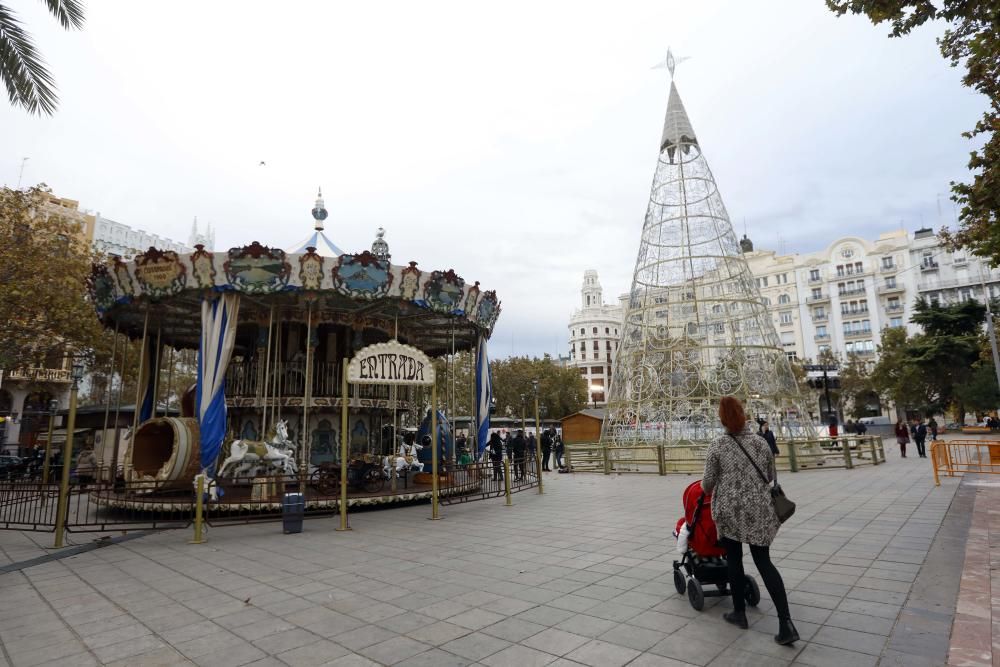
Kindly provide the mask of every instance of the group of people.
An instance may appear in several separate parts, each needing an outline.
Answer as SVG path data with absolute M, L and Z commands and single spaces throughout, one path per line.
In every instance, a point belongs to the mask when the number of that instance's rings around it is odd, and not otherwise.
M 502 461 L 506 452 L 512 462 L 515 481 L 525 477 L 527 473 L 527 461 L 534 459 L 537 446 L 541 447 L 542 471 L 551 471 L 550 460 L 556 468 L 563 468 L 564 447 L 561 438 L 555 430 L 551 428 L 543 431 L 537 443 L 533 432 L 525 436 L 524 430 L 517 430 L 513 436 L 507 430 L 502 437 L 499 432 L 494 431 L 491 435 L 484 452 L 483 458 L 492 462 L 494 480 L 502 479 Z
M 938 436 L 938 422 L 932 417 L 926 425 L 921 417 L 914 419 L 908 424 L 902 419 L 898 420 L 894 428 L 894 434 L 900 449 L 901 457 L 906 457 L 906 446 L 912 438 L 916 446 L 919 457 L 926 458 L 925 442 L 929 432 L 932 440 L 936 440 Z
M 866 435 L 868 429 L 866 424 L 858 419 L 857 423 L 849 419 L 844 425 L 844 430 L 846 434 Z

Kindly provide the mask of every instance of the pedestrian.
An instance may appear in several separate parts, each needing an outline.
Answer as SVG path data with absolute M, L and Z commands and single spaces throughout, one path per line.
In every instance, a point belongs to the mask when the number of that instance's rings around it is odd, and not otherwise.
M 856 425 L 852 420 L 848 419 L 844 426 L 845 434 L 849 434 L 848 435 L 856 433 Z
M 743 565 L 743 543 L 749 544 L 752 558 L 775 607 L 779 622 L 779 632 L 773 637 L 778 644 L 790 645 L 800 638 L 791 618 L 786 591 L 780 574 L 770 559 L 769 548 L 781 526 L 771 498 L 771 484 L 764 481 L 762 475 L 773 481 L 776 473 L 774 458 L 766 441 L 753 432 L 741 402 L 736 397 L 726 396 L 720 400 L 719 417 L 726 432 L 711 443 L 707 451 L 702 486 L 704 492 L 712 494 L 711 509 L 721 543 L 726 551 L 729 583 L 734 610 L 722 616 L 726 621 L 743 629 L 748 628 L 743 592 L 746 580 Z
M 504 452 L 503 442 L 497 431 L 491 434 L 488 444 L 488 455 L 492 464 L 494 481 L 503 479 L 502 463 Z
M 563 461 L 564 449 L 564 444 L 561 437 L 558 433 L 553 432 L 554 452 L 554 461 L 557 468 L 562 470 L 565 466 Z
M 867 432 L 867 425 L 863 422 L 859 420 L 856 424 L 856 428 L 858 436 L 864 436 Z
M 523 431 L 518 430 L 516 435 L 512 438 L 510 446 L 515 470 L 515 479 L 520 480 L 526 476 L 526 462 L 525 458 L 526 452 L 526 443 Z
M 769 428 L 769 423 L 764 419 L 760 424 L 758 434 L 766 441 L 773 456 L 776 457 L 780 454 L 776 443 L 776 439 L 773 432 Z
M 528 433 L 526 440 L 526 448 L 528 459 L 533 462 L 537 454 L 537 442 L 534 433 Z
M 86 490 L 87 485 L 93 483 L 97 464 L 97 460 L 92 449 L 86 447 L 80 454 L 77 459 L 77 477 L 81 490 Z
M 540 438 L 541 442 L 543 471 L 550 471 L 549 464 L 552 447 L 552 436 L 549 430 L 547 429 L 542 433 Z
M 902 419 L 899 418 L 894 428 L 894 431 L 897 443 L 900 447 L 901 457 L 906 458 L 906 446 L 910 439 L 906 424 Z
M 915 423 L 913 437 L 920 458 L 926 458 L 925 443 L 927 432 L 926 426 L 920 417 Z
M 931 433 L 932 441 L 937 440 L 938 438 L 938 424 L 933 416 L 932 416 L 928 423 L 928 427 Z
M 457 454 L 460 454 L 462 451 L 467 449 L 467 439 L 464 431 L 460 432 L 455 440 L 455 450 Z

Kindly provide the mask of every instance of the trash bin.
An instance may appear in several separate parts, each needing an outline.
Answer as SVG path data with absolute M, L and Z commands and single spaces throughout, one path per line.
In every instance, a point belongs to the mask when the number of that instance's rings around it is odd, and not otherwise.
M 304 515 L 304 495 L 301 493 L 284 493 L 282 504 L 283 532 L 286 534 L 302 532 Z

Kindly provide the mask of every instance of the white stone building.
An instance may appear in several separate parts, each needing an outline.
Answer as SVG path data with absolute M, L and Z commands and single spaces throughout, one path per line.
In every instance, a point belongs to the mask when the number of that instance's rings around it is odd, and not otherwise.
M 599 407 L 605 405 L 607 389 L 610 385 L 613 363 L 618 347 L 619 335 L 622 319 L 622 311 L 619 306 L 604 304 L 602 290 L 596 270 L 586 270 L 581 291 L 581 307 L 573 313 L 569 325 L 569 354 L 568 367 L 577 368 L 587 383 L 590 403 Z
M 754 251 L 750 246 L 745 254 L 762 294 L 772 308 L 775 325 L 788 357 L 816 361 L 825 350 L 843 358 L 853 354 L 875 361 L 883 329 L 905 327 L 911 333 L 919 333 L 919 327 L 909 321 L 917 298 L 946 303 L 973 298 L 982 300 L 984 292 L 991 297 L 1000 296 L 1000 269 L 990 269 L 986 263 L 963 252 L 951 253 L 942 246 L 931 229 L 921 229 L 911 235 L 902 230 L 883 233 L 875 241 L 849 236 L 835 240 L 824 250 L 808 254 L 778 255 L 772 251 Z
M 96 250 L 129 259 L 153 246 L 161 250 L 170 250 L 180 253 L 193 250 L 179 242 L 159 236 L 142 230 L 134 229 L 129 226 L 104 217 L 98 212 L 95 216 L 93 238 L 93 244 Z

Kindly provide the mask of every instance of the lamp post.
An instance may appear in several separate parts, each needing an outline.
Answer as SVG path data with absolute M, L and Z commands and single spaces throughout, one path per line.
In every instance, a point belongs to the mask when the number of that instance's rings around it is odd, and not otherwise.
M 71 371 L 72 383 L 70 391 L 69 410 L 67 422 L 66 440 L 63 448 L 61 478 L 57 510 L 55 533 L 55 548 L 63 548 L 64 531 L 68 510 L 70 470 L 72 462 L 73 446 L 73 433 L 75 429 L 75 422 L 79 384 L 84 374 L 84 367 L 82 359 L 74 358 Z
M 536 378 L 532 383 L 534 397 L 535 419 L 535 445 L 536 473 L 538 481 L 538 493 L 542 495 L 543 491 L 542 468 L 543 470 L 542 454 L 540 441 L 539 400 L 538 392 L 539 388 L 539 382 Z
M 520 396 L 522 408 L 521 412 L 522 420 L 522 432 L 526 430 L 526 420 L 525 416 L 526 410 L 526 402 L 527 396 L 523 392 Z
M 51 449 L 54 427 L 54 421 L 58 407 L 58 401 L 55 399 L 51 399 L 48 406 L 50 415 L 48 434 L 45 449 L 43 462 L 42 481 L 43 484 L 48 484 Z

